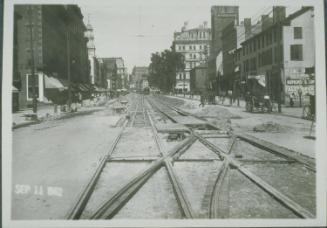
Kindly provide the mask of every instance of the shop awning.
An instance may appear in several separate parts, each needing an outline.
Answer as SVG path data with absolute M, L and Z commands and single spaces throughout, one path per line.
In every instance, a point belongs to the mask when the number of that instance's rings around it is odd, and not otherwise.
M 87 92 L 89 90 L 85 85 L 81 84 L 79 84 L 78 87 L 82 92 Z
M 265 75 L 250 75 L 249 74 L 248 79 L 256 79 L 260 85 L 264 87 L 266 86 Z
M 45 88 L 48 89 L 57 89 L 62 90 L 69 89 L 65 86 L 56 78 L 45 75 L 44 76 Z
M 14 93 L 18 93 L 20 91 L 14 86 L 12 86 L 12 92 Z
M 236 66 L 234 70 L 234 72 L 239 72 L 240 71 L 239 66 Z

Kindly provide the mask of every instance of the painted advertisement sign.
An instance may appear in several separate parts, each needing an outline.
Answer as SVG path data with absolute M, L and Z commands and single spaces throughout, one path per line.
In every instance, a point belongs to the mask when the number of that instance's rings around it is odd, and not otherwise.
M 314 95 L 315 93 L 315 80 L 308 77 L 304 78 L 298 79 L 287 79 L 286 82 L 285 89 L 287 94 L 291 95 L 293 92 L 296 96 L 296 94 L 310 95 Z

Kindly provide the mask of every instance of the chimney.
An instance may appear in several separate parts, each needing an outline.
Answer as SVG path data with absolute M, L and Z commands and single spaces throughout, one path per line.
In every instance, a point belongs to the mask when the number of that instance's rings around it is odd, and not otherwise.
M 275 23 L 283 21 L 286 17 L 286 10 L 284 6 L 274 6 L 273 9 L 273 21 L 274 25 Z
M 204 21 L 203 24 L 204 28 L 208 28 L 207 27 L 208 22 L 206 21 Z
M 245 39 L 247 39 L 251 36 L 252 30 L 251 18 L 244 18 L 244 23 L 245 35 Z
M 181 30 L 183 32 L 187 30 L 188 23 L 189 22 L 185 21 L 183 26 Z
M 266 29 L 272 25 L 273 21 L 274 20 L 270 17 L 268 16 L 270 15 L 263 15 L 261 16 L 262 26 L 261 24 L 262 28 L 262 31 Z

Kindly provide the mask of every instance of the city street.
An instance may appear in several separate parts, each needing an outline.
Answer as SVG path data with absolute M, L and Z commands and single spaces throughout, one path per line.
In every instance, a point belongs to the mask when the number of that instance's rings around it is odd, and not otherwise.
M 319 1 L 306 5 L 299 3 L 286 4 L 270 2 L 266 4 L 244 0 L 233 5 L 211 0 L 197 1 L 153 1 L 137 0 L 77 1 L 71 4 L 12 4 L 10 9 L 13 22 L 8 31 L 13 31 L 11 43 L 12 62 L 4 65 L 11 66 L 12 72 L 4 72 L 10 79 L 5 91 L 12 91 L 4 97 L 4 110 L 11 113 L 9 133 L 13 148 L 5 148 L 5 162 L 12 175 L 3 175 L 11 190 L 4 191 L 10 203 L 4 210 L 8 226 L 28 222 L 30 227 L 42 220 L 36 227 L 48 226 L 47 221 L 60 220 L 60 225 L 85 226 L 134 226 L 134 221 L 141 227 L 152 226 L 151 219 L 161 219 L 153 225 L 175 225 L 186 227 L 201 225 L 217 226 L 239 220 L 246 225 L 320 225 L 326 208 L 321 207 L 325 197 L 323 169 L 324 133 L 321 106 L 323 89 L 318 87 L 325 72 L 321 64 L 319 36 L 321 15 Z
M 13 219 L 54 219 L 77 218 L 84 219 L 115 218 L 269 218 L 290 218 L 315 216 L 315 183 L 314 160 L 307 157 L 314 157 L 313 149 L 313 140 L 303 138 L 310 130 L 310 121 L 271 114 L 250 114 L 241 109 L 210 105 L 199 108 L 199 102 L 159 95 L 143 95 L 132 93 L 117 99 L 116 103 L 101 107 L 97 112 L 65 119 L 48 121 L 14 130 L 13 135 Z M 245 133 L 289 149 L 287 155 L 284 150 L 270 151 L 235 136 Z M 125 113 L 117 114 L 114 110 L 116 106 L 128 100 Z M 252 129 L 268 122 L 272 125 L 259 132 Z M 226 166 L 223 156 L 229 156 L 230 164 Z M 85 188 L 95 179 L 93 188 Z M 218 192 L 222 193 L 216 200 L 212 197 Z M 194 116 L 185 114 L 181 111 L 191 111 Z M 270 187 L 265 186 L 261 181 L 269 183 Z M 82 200 L 86 202 L 86 206 L 80 205 Z M 175 138 L 179 133 L 183 138 Z M 99 169 L 98 178 L 94 177 Z M 288 140 L 283 140 L 288 134 Z M 297 151 L 306 156 L 300 156 Z M 223 179 L 219 173 L 224 173 Z M 106 204 L 106 209 L 100 209 Z

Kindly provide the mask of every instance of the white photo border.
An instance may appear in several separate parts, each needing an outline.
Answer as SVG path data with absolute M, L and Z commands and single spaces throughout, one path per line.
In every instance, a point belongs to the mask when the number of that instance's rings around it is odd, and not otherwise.
M 84 220 L 12 220 L 11 215 L 12 161 L 12 107 L 11 107 L 13 52 L 13 6 L 16 4 L 97 4 L 100 6 L 106 2 L 111 1 L 118 2 L 118 0 L 20 0 L 4 0 L 3 60 L 2 105 L 2 211 L 3 226 L 6 227 L 78 227 L 216 227 L 220 226 L 227 227 L 286 226 L 294 226 L 298 227 L 307 226 L 326 226 L 326 212 L 327 160 L 327 148 L 326 144 L 327 140 L 326 127 L 326 88 L 325 49 L 324 4 L 323 0 L 212 0 L 169 0 L 165 1 L 159 0 L 120 0 L 119 4 L 145 4 L 150 1 L 159 5 L 165 2 L 184 2 L 188 4 L 200 3 L 202 4 L 206 3 L 212 5 L 237 5 L 239 6 L 251 4 L 266 5 L 281 5 L 314 6 L 315 28 L 316 86 L 317 117 L 316 122 L 316 165 L 317 169 L 316 176 L 317 181 L 316 188 L 317 211 L 315 219 L 237 219 L 209 220 L 205 219 L 183 220 L 127 220 L 97 220 L 99 221 Z

